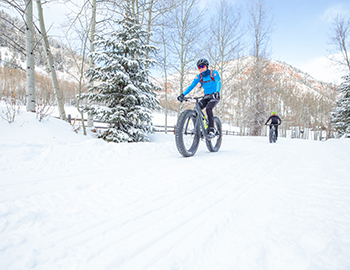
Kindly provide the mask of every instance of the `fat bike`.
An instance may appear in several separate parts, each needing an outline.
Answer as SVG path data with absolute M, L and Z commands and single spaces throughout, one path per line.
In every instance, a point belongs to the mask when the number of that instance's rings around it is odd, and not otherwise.
M 277 129 L 277 125 L 275 124 L 270 124 L 269 140 L 270 143 L 276 143 L 277 139 L 276 131 Z
M 207 136 L 209 132 L 208 121 L 201 109 L 199 105 L 199 100 L 204 97 L 185 97 L 183 101 L 195 100 L 196 102 L 195 106 L 193 110 L 186 110 L 181 113 L 177 121 L 175 131 L 175 135 L 176 145 L 179 152 L 183 157 L 191 157 L 197 152 L 199 145 L 201 139 L 205 141 L 207 148 L 210 152 L 216 152 L 220 149 L 222 141 L 222 127 L 220 119 L 218 117 L 214 117 L 214 121 L 215 137 L 210 139 Z

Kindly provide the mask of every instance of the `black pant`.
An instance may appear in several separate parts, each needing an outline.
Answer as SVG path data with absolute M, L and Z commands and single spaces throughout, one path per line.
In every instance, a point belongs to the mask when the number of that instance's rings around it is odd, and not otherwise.
M 210 95 L 208 95 L 199 101 L 199 105 L 202 110 L 205 108 L 206 108 L 206 112 L 208 117 L 209 124 L 209 128 L 214 128 L 214 120 L 213 109 L 219 101 L 219 100 L 214 98 Z
M 276 138 L 278 137 L 278 124 L 270 124 L 270 134 L 271 132 L 272 126 L 275 126 Z

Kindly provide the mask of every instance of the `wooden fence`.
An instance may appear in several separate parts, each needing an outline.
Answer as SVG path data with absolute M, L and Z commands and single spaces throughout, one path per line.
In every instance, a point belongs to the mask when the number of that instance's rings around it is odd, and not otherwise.
M 175 125 L 171 126 L 167 126 L 167 130 L 166 130 L 165 129 L 165 125 L 155 125 L 152 127 L 154 127 L 153 131 L 155 132 L 164 133 L 167 131 L 167 133 L 175 133 L 175 129 L 176 127 Z M 104 129 L 107 129 L 107 125 L 103 123 L 94 121 L 94 128 L 95 128 L 97 132 L 101 133 Z M 75 122 L 75 123 L 83 121 L 80 119 L 82 118 L 72 118 L 70 114 L 67 117 L 67 121 L 71 124 Z M 240 136 L 240 134 L 241 133 L 232 131 L 226 130 L 222 130 L 223 134 L 226 135 Z M 87 121 L 88 120 L 84 119 L 84 122 L 87 123 Z
M 324 130 L 320 133 L 316 133 L 319 131 L 314 131 L 307 129 L 303 133 L 296 132 L 296 129 L 293 127 L 287 130 L 280 130 L 280 136 L 283 137 L 294 139 L 294 138 L 310 140 L 326 140 L 329 138 L 337 138 L 334 131 L 332 134 L 334 136 L 329 136 Z M 167 133 L 175 133 L 175 125 L 171 126 L 167 126 L 166 131 L 164 125 L 154 125 L 153 132 L 164 133 L 167 131 Z M 107 124 L 105 123 L 94 121 L 94 128 L 96 133 L 102 134 L 103 130 L 107 129 Z M 240 136 L 249 136 L 249 134 L 245 134 L 243 135 L 239 132 L 226 130 L 222 130 L 223 135 Z M 81 125 L 81 118 L 72 118 L 70 114 L 67 117 L 67 121 L 71 124 Z M 87 123 L 87 119 L 84 119 L 84 122 Z M 307 134 L 307 136 L 304 135 Z

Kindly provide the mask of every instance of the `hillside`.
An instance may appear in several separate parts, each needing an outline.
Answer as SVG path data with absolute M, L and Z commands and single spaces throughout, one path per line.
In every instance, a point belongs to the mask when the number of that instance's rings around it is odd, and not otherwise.
M 317 80 L 310 75 L 286 63 L 273 60 L 263 60 L 267 62 L 267 71 L 271 80 L 276 89 L 278 84 L 283 83 L 293 86 L 302 93 L 309 93 L 316 95 L 325 94 L 330 89 L 334 89 L 336 86 L 331 83 L 329 83 Z M 231 61 L 226 64 L 225 70 L 223 75 L 220 75 L 223 81 L 227 81 L 229 85 L 241 82 L 248 79 L 251 74 L 254 58 L 251 56 L 246 56 Z M 168 85 L 168 92 L 171 97 L 179 94 L 178 84 L 180 78 L 178 73 L 174 73 L 167 77 L 169 82 Z M 191 84 L 193 79 L 198 73 L 198 69 L 189 69 L 186 74 L 184 83 L 185 89 Z M 164 78 L 160 77 L 155 79 L 161 87 L 163 84 Z M 210 66 L 210 69 L 215 68 Z
M 22 20 L 15 17 L 12 17 L 3 11 L 0 11 L 0 26 L 1 30 L 0 35 L 0 94 L 5 96 L 14 95 L 24 104 L 26 95 L 25 91 L 26 87 L 26 74 L 25 41 L 24 24 Z M 66 104 L 74 104 L 76 100 L 78 80 L 80 76 L 80 68 L 81 57 L 73 50 L 64 45 L 62 42 L 50 37 L 49 38 L 50 47 L 53 58 L 57 76 L 59 81 L 59 85 L 64 96 L 64 100 Z M 53 103 L 55 99 L 45 51 L 40 35 L 37 32 L 34 37 L 35 46 L 34 53 L 36 85 L 35 83 L 37 102 Z
M 0 66 L 4 67 L 15 68 L 26 70 L 25 65 L 25 46 L 26 42 L 24 30 L 25 26 L 23 20 L 11 16 L 5 12 L 0 10 L 0 26 L 1 30 L 0 37 Z M 77 76 L 77 68 L 75 65 L 74 60 L 79 57 L 75 52 L 58 40 L 49 36 L 50 47 L 57 73 L 61 79 L 72 80 L 72 75 Z M 48 72 L 46 55 L 42 39 L 36 31 L 34 37 L 35 46 L 34 51 L 36 72 L 47 75 Z

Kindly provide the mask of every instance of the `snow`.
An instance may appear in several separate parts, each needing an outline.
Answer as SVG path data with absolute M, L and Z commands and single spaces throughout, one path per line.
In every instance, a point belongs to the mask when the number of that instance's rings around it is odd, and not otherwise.
M 33 113 L 22 112 L 12 124 L 0 119 L 0 269 L 182 269 L 199 270 L 208 269 L 277 269 L 350 269 L 350 165 L 350 139 L 334 139 L 323 142 L 280 138 L 276 144 L 269 144 L 267 137 L 250 137 L 224 136 L 222 147 L 218 153 L 209 153 L 202 141 L 196 156 L 184 159 L 177 151 L 173 134 L 150 134 L 151 143 L 107 143 L 91 135 L 85 136 L 75 133 L 69 124 L 51 117 L 38 122 Z M 164 116 L 158 117 L 154 121 L 164 121 Z

